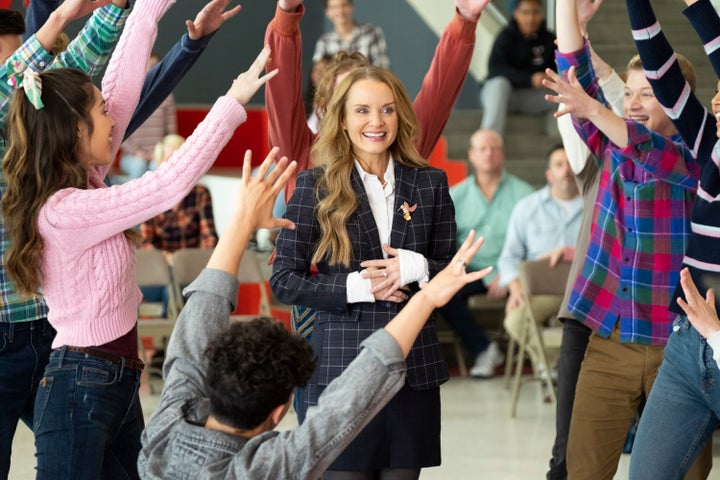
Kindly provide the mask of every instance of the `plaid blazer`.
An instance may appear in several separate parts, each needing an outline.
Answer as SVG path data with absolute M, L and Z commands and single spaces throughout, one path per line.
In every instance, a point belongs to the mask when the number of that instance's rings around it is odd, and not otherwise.
M 353 245 L 353 257 L 348 267 L 320 262 L 317 266 L 319 274 L 310 275 L 311 258 L 320 235 L 320 228 L 315 216 L 316 198 L 315 185 L 322 172 L 318 167 L 298 173 L 296 189 L 287 206 L 286 217 L 296 223 L 296 230 L 283 229 L 278 237 L 271 286 L 278 299 L 287 304 L 300 305 L 319 310 L 311 342 L 320 362 L 309 384 L 326 385 L 340 374 L 358 354 L 360 343 L 374 331 L 385 326 L 405 304 L 386 302 L 347 304 L 346 276 L 351 272 L 361 270 L 360 263 L 365 260 L 382 258 L 382 249 L 376 224 L 359 174 L 353 168 L 351 182 L 360 204 L 348 220 L 347 229 Z M 416 169 L 395 163 L 395 207 L 390 246 L 422 253 L 427 260 L 431 277 L 446 266 L 456 251 L 456 229 L 454 209 L 445 172 L 435 168 Z M 420 333 L 407 359 L 407 382 L 414 389 L 429 389 L 444 383 L 450 376 L 438 342 L 434 321 L 431 317 Z M 418 207 L 406 221 L 399 209 L 404 202 Z M 417 283 L 410 290 L 417 291 Z

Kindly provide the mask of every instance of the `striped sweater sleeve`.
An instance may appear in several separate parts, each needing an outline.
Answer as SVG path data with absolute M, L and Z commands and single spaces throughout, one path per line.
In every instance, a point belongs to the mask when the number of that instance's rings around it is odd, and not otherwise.
M 656 97 L 670 118 L 693 155 L 701 162 L 708 161 L 716 139 L 714 119 L 695 96 L 683 75 L 678 62 L 677 57 L 654 14 L 649 0 L 626 0 L 632 32 L 646 75 Z M 709 0 L 703 0 L 711 7 Z M 713 16 L 717 17 L 713 10 Z

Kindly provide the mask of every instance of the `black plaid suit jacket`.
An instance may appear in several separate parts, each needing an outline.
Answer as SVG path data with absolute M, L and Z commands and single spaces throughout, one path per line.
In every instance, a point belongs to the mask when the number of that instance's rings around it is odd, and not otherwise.
M 358 210 L 348 219 L 347 229 L 353 245 L 353 257 L 350 268 L 340 265 L 318 264 L 319 275 L 310 275 L 311 258 L 320 235 L 320 228 L 314 213 L 317 200 L 313 189 L 322 171 L 318 168 L 299 172 L 295 191 L 288 204 L 286 216 L 296 224 L 296 230 L 283 229 L 277 241 L 277 254 L 270 283 L 277 298 L 284 303 L 301 305 L 319 310 L 311 342 L 321 362 L 309 383 L 324 386 L 338 376 L 358 354 L 360 343 L 374 331 L 385 326 L 405 304 L 385 302 L 347 304 L 346 276 L 351 272 L 361 270 L 360 261 L 382 258 L 382 248 L 374 218 L 359 174 L 353 168 L 351 182 L 359 202 Z M 395 210 L 392 226 L 390 246 L 422 253 L 428 261 L 430 277 L 434 275 L 448 263 L 456 251 L 456 230 L 454 206 L 449 195 L 446 172 L 435 168 L 415 169 L 395 163 Z M 434 322 L 431 317 L 420 333 L 407 359 L 407 382 L 414 389 L 429 389 L 444 383 L 450 376 L 438 342 Z M 409 221 L 405 220 L 399 208 L 405 202 L 417 206 Z

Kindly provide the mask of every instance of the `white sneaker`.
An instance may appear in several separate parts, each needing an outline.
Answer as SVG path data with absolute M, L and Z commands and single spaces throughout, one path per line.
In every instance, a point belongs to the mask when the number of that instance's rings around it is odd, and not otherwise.
M 538 368 L 538 372 L 537 376 L 540 380 L 544 380 L 543 381 L 547 379 L 547 373 L 545 369 L 544 365 L 540 364 Z M 551 372 L 550 373 L 552 382 L 555 383 L 557 382 L 558 374 L 557 369 L 555 368 L 551 368 Z
M 470 371 L 470 375 L 475 378 L 490 378 L 494 375 L 495 367 L 504 363 L 504 355 L 500 350 L 496 342 L 492 342 L 486 350 L 477 355 L 474 365 Z

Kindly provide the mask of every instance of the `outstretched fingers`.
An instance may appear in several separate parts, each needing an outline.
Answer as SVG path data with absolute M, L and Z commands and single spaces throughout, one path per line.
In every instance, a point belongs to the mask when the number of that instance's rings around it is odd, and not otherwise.
M 242 105 L 247 104 L 260 88 L 278 73 L 278 69 L 273 70 L 264 75 L 261 75 L 267 64 L 270 58 L 270 48 L 264 47 L 257 57 L 246 71 L 242 73 L 234 80 L 232 85 L 227 94 L 235 99 Z
M 273 147 L 258 168 L 256 174 L 256 178 L 263 180 L 271 166 L 275 161 L 279 148 L 277 147 Z
M 249 184 L 251 178 L 252 172 L 252 152 L 248 148 L 245 152 L 244 157 L 242 171 L 242 177 L 241 182 L 244 188 Z

